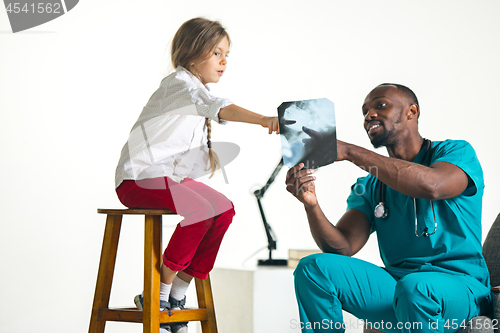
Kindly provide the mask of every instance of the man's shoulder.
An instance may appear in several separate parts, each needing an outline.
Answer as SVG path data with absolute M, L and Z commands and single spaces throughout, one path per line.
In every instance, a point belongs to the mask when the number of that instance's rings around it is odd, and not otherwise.
M 437 141 L 433 141 L 433 146 L 438 147 L 438 146 L 443 147 L 461 147 L 468 146 L 472 147 L 472 146 L 468 141 L 464 140 L 460 140 L 446 139 L 447 140 Z
M 464 140 L 446 140 L 441 142 L 437 142 L 433 148 L 431 163 L 441 162 L 445 162 L 453 164 L 459 167 L 467 173 L 474 181 L 478 187 L 483 186 L 482 173 L 482 168 L 475 150 L 470 143 Z
M 356 181 L 353 186 L 361 185 L 368 186 L 374 185 L 376 181 L 377 182 L 378 181 L 376 177 L 370 174 L 367 175 L 362 177 L 358 177 Z
M 435 157 L 442 156 L 455 153 L 459 153 L 463 155 L 468 155 L 470 154 L 474 156 L 476 155 L 475 150 L 469 142 L 465 140 L 454 140 L 449 139 L 442 141 L 433 141 L 433 154 Z

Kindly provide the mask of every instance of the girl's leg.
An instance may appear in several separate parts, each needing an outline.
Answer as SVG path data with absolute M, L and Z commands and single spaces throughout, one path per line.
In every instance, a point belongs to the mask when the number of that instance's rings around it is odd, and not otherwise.
M 160 309 L 163 300 L 168 305 L 167 309 L 184 309 L 185 295 L 191 276 L 205 278 L 211 269 L 223 235 L 230 223 L 234 212 L 232 203 L 225 197 L 209 187 L 197 182 L 189 180 L 179 184 L 166 177 L 139 181 L 126 181 L 117 188 L 117 193 L 120 200 L 125 206 L 133 208 L 167 208 L 183 216 L 184 220 L 178 224 L 163 255 L 163 264 L 161 270 L 160 301 Z M 174 323 L 169 325 L 173 332 L 185 332 L 187 323 Z M 134 300 L 138 307 L 142 309 L 142 296 L 138 294 Z M 231 217 L 231 219 L 213 218 L 220 214 Z M 205 257 L 199 265 L 200 255 Z M 208 247 L 207 238 L 212 244 Z M 187 272 L 179 272 L 177 276 L 175 271 L 183 271 Z M 183 184 L 190 184 L 189 188 Z M 205 236 L 210 229 L 209 236 Z M 199 252 L 200 248 L 205 250 Z
M 233 211 L 234 207 L 231 201 L 226 197 L 224 195 L 203 183 L 194 180 L 187 177 L 181 184 L 186 187 L 199 194 L 209 202 L 213 209 L 214 213 L 211 217 L 218 216 L 228 211 Z
M 175 258 L 178 253 L 177 249 L 182 246 L 197 249 L 189 263 L 187 268 L 179 272 L 173 281 L 172 288 L 169 300 L 173 310 L 184 308 L 185 296 L 191 277 L 196 277 L 204 280 L 213 267 L 218 250 L 224 234 L 229 226 L 234 215 L 234 211 L 232 203 L 223 195 L 202 183 L 189 179 L 182 181 L 182 186 L 189 189 L 204 198 L 211 206 L 214 212 L 210 216 L 209 223 L 201 223 L 192 219 L 187 223 L 179 223 L 176 228 L 164 253 L 164 261 L 171 258 Z M 202 230 L 201 226 L 209 229 L 203 229 L 205 233 L 201 241 L 192 247 L 192 234 Z M 172 332 L 180 332 L 186 329 L 186 323 L 171 324 Z M 178 197 L 177 191 L 178 187 L 171 187 L 173 196 L 176 206 Z M 197 219 L 202 219 L 199 215 Z
M 235 212 L 232 202 L 223 195 L 205 184 L 187 178 L 182 185 L 197 193 L 207 200 L 213 209 L 215 216 L 205 233 L 203 239 L 199 242 L 195 253 L 189 265 L 183 272 L 189 275 L 206 280 L 207 275 L 213 268 L 214 263 L 224 235 L 232 221 Z M 177 239 L 181 240 L 189 237 L 190 228 L 195 225 L 180 226 L 178 225 L 175 232 L 181 235 L 186 234 L 186 237 L 178 237 Z M 172 243 L 172 250 L 175 249 L 176 244 L 171 242 L 165 252 L 167 259 L 169 254 L 169 249 Z
M 300 321 L 299 325 L 303 332 L 344 332 L 345 327 L 360 328 L 363 324 L 362 322 L 350 323 L 343 323 L 342 309 L 346 311 L 376 328 L 385 331 L 392 331 L 388 327 L 395 327 L 396 319 L 393 308 L 394 291 L 396 286 L 396 280 L 382 268 L 367 262 L 355 258 L 339 255 L 322 253 L 309 256 L 300 261 L 294 273 L 295 279 L 295 288 L 299 309 Z
M 163 260 L 163 264 L 170 269 L 162 268 L 162 276 L 168 276 L 168 280 L 173 280 L 171 272 L 184 270 L 188 267 L 200 243 L 209 229 L 212 225 L 214 221 L 215 211 L 211 204 L 201 195 L 180 183 L 177 183 L 166 177 L 136 181 L 125 181 L 118 187 L 117 192 L 120 201 L 125 205 L 132 208 L 168 208 L 184 217 L 184 220 L 179 223 L 176 228 L 164 253 Z
M 161 282 L 167 284 L 171 285 L 173 281 L 178 272 L 171 269 L 167 266 L 162 263 L 161 266 Z
M 223 237 L 232 221 L 234 214 L 234 209 L 227 211 L 216 217 L 212 227 L 207 231 L 196 252 L 190 265 L 184 272 L 201 279 L 206 279 L 209 273 L 213 268 Z
M 137 181 L 129 180 L 124 181 L 116 190 L 120 201 L 126 206 L 132 208 L 170 209 L 185 218 L 180 222 L 182 226 L 190 225 L 195 223 L 204 221 L 212 218 L 216 215 L 211 205 L 200 195 L 184 186 L 184 182 L 178 183 L 165 176 L 164 178 L 157 178 L 141 180 Z

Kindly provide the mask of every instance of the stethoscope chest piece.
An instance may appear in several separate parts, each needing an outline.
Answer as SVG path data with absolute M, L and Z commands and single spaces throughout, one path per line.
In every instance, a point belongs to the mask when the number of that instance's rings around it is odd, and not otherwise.
M 374 216 L 377 218 L 386 218 L 388 215 L 388 209 L 384 206 L 384 202 L 381 202 L 375 207 L 374 212 Z
M 389 210 L 385 207 L 386 193 L 386 185 L 380 182 L 379 189 L 379 203 L 375 206 L 374 213 L 375 218 L 387 218 Z M 423 237 L 428 237 L 436 232 L 437 228 L 437 223 L 436 219 L 432 200 L 431 199 L 430 204 L 434 220 L 434 230 L 429 233 L 429 230 L 426 226 L 420 234 L 417 230 L 418 228 L 417 207 L 415 198 L 413 198 L 415 218 L 415 235 L 418 237 L 425 236 Z M 425 152 L 426 156 L 423 165 L 428 167 L 430 163 L 430 158 L 432 154 L 429 154 L 430 150 L 432 147 L 432 143 L 430 140 L 424 139 L 422 146 L 425 147 Z

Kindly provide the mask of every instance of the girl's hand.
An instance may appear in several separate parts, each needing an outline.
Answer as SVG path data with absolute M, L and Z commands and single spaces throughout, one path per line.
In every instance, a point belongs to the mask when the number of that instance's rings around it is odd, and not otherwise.
M 273 133 L 271 132 L 276 132 L 276 134 L 279 134 L 280 133 L 279 128 L 279 124 L 278 117 L 263 117 L 263 122 L 262 120 L 261 126 L 266 127 L 269 129 L 269 134 Z

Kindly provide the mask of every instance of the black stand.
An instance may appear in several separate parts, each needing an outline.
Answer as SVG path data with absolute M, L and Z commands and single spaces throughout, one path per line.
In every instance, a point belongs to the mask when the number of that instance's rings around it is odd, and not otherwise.
M 283 266 L 287 265 L 287 259 L 272 259 L 272 251 L 276 249 L 276 237 L 271 227 L 267 221 L 265 215 L 261 201 L 265 193 L 269 187 L 274 181 L 277 175 L 283 166 L 283 159 L 282 157 L 279 163 L 273 172 L 266 184 L 260 189 L 253 192 L 257 200 L 258 205 L 263 222 L 267 237 L 268 241 L 269 258 L 267 260 L 259 259 L 257 264 L 260 266 Z

